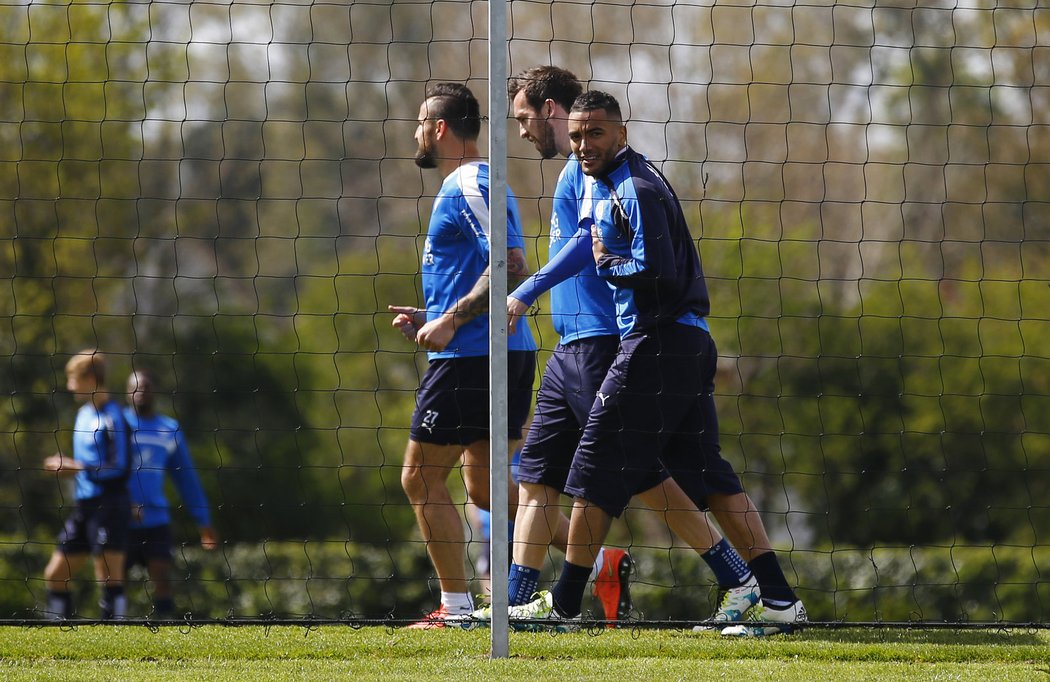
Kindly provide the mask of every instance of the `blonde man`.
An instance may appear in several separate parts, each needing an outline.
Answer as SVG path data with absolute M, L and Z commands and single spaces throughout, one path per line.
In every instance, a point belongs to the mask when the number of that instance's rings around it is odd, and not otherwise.
M 76 353 L 66 366 L 66 387 L 81 406 L 77 414 L 73 435 L 73 457 L 57 453 L 45 459 L 44 468 L 60 476 L 73 478 L 75 505 L 58 538 L 58 545 L 45 569 L 44 576 L 47 588 L 46 615 L 52 619 L 70 619 L 74 613 L 69 581 L 83 566 L 89 556 L 93 557 L 95 577 L 101 588 L 100 615 L 101 620 L 125 618 L 124 569 L 126 545 L 130 519 L 130 505 L 127 487 L 130 464 L 129 434 L 121 408 L 105 390 L 105 359 L 98 350 L 88 349 Z

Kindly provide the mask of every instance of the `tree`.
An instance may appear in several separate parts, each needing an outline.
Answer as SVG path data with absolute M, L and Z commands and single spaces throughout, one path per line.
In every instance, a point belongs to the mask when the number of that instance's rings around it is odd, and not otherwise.
M 57 514 L 54 479 L 41 472 L 40 458 L 68 445 L 73 403 L 55 394 L 63 387 L 61 368 L 67 353 L 95 345 L 117 354 L 113 361 L 119 368 L 131 338 L 120 304 L 128 288 L 129 234 L 134 234 L 137 179 L 132 171 L 142 152 L 134 122 L 141 119 L 147 103 L 142 86 L 146 46 L 140 9 L 124 5 L 73 4 L 12 6 L 3 8 L 6 37 L 0 68 L 0 105 L 4 113 L 0 127 L 0 200 L 4 205 L 0 230 L 0 272 L 4 272 L 0 311 L 6 330 L 0 337 L 0 386 L 8 397 L 0 416 L 4 445 L 0 454 L 0 500 L 12 513 L 4 514 L 0 532 L 30 533 L 42 526 L 53 532 Z

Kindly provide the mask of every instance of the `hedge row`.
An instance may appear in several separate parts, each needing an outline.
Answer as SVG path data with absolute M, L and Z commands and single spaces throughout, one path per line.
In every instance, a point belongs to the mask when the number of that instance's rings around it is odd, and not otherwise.
M 796 585 L 814 621 L 897 622 L 904 621 L 1050 623 L 1050 591 L 1046 567 L 1050 565 L 1050 546 L 805 549 L 780 553 L 790 582 Z M 178 552 L 175 574 L 178 612 L 197 618 L 299 618 L 394 619 L 411 618 L 435 606 L 439 592 L 421 544 L 405 543 L 387 546 L 315 541 L 227 545 L 214 553 L 187 546 Z M 699 620 L 709 614 L 716 598 L 709 571 L 694 553 L 678 549 L 634 548 L 636 567 L 632 590 L 639 616 L 647 620 Z M 45 597 L 41 573 L 52 548 L 49 544 L 0 541 L 0 619 L 37 619 Z M 135 571 L 129 584 L 131 615 L 147 615 L 151 598 L 141 571 Z M 78 597 L 81 613 L 88 618 L 96 616 L 93 588 L 80 582 Z

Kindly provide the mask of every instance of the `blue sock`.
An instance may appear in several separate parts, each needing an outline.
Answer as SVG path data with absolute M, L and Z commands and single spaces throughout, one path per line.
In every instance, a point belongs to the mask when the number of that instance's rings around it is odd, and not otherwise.
M 741 556 L 729 545 L 724 538 L 701 556 L 712 570 L 720 587 L 725 588 L 737 587 L 748 581 L 752 575 L 751 571 Z
M 552 591 L 553 604 L 557 616 L 565 618 L 574 618 L 581 613 L 583 596 L 590 577 L 592 566 L 579 566 L 565 561 L 561 574 Z
M 541 571 L 530 567 L 512 564 L 509 571 L 508 582 L 509 606 L 515 606 L 529 603 L 537 590 Z

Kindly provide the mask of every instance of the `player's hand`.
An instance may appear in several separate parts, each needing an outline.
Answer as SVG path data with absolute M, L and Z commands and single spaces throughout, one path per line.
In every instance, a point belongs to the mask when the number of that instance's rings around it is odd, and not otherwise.
M 212 526 L 206 526 L 199 529 L 201 548 L 207 551 L 213 551 L 219 546 L 219 536 Z
M 46 471 L 62 471 L 65 457 L 58 453 L 52 455 L 45 458 L 43 463 Z
M 592 252 L 596 263 L 600 261 L 603 256 L 609 253 L 601 239 L 600 232 L 598 226 L 591 224 Z
M 528 310 L 529 306 L 512 296 L 508 296 L 507 301 L 507 312 L 508 318 L 507 323 L 508 331 L 508 335 L 513 335 L 516 331 L 518 321 Z
M 66 457 L 60 453 L 56 453 L 44 459 L 44 466 L 45 470 L 55 472 L 61 475 L 71 475 L 76 473 L 82 469 L 81 465 L 74 459 Z
M 445 349 L 452 339 L 456 332 L 453 316 L 446 314 L 423 325 L 416 334 L 416 341 L 419 346 L 429 351 L 441 351 Z
M 426 321 L 425 311 L 422 311 L 417 308 L 408 306 L 400 306 L 388 305 L 388 310 L 396 314 L 392 322 L 392 326 L 399 330 L 406 339 L 413 342 L 417 342 L 417 337 L 418 329 L 424 325 Z

